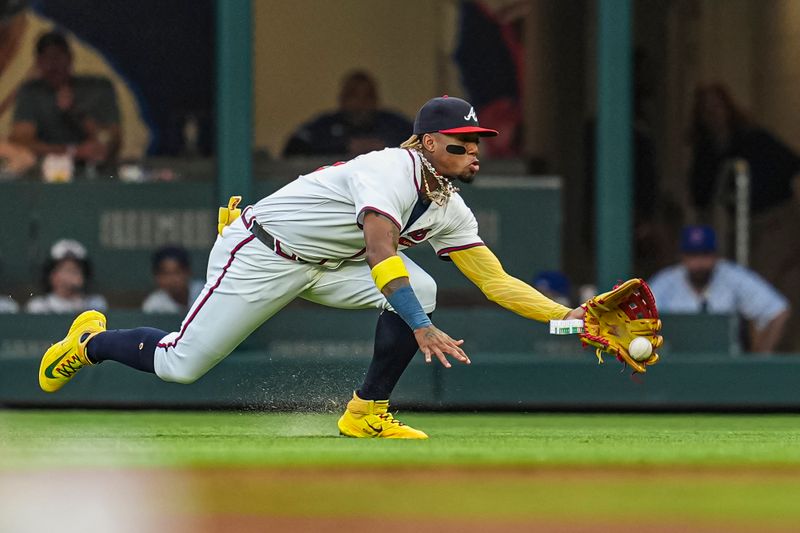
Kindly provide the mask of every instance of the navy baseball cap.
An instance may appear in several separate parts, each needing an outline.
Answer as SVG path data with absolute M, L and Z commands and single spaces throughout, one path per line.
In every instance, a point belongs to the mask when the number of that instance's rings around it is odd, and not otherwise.
M 707 225 L 691 225 L 683 228 L 681 236 L 680 248 L 683 253 L 690 254 L 702 254 L 715 252 L 717 249 L 716 233 L 712 227 Z
M 413 133 L 417 135 L 436 132 L 448 134 L 477 133 L 480 137 L 498 136 L 498 131 L 479 126 L 477 115 L 472 105 L 464 100 L 456 97 L 445 96 L 431 99 L 422 106 L 415 117 Z

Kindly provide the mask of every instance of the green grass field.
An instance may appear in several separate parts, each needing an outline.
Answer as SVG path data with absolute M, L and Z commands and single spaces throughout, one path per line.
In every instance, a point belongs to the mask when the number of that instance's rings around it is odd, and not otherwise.
M 0 531 L 29 531 L 19 526 L 49 517 L 37 514 L 11 524 L 34 501 L 63 487 L 97 497 L 122 513 L 130 500 L 112 497 L 119 490 L 138 493 L 135 531 L 162 530 L 166 520 L 171 531 L 259 531 L 268 522 L 276 530 L 344 530 L 384 505 L 403 518 L 403 528 L 384 523 L 383 530 L 478 531 L 627 531 L 794 531 L 800 523 L 800 417 L 792 415 L 591 415 L 407 413 L 400 418 L 432 435 L 429 441 L 356 440 L 336 436 L 336 414 L 86 411 L 0 411 Z

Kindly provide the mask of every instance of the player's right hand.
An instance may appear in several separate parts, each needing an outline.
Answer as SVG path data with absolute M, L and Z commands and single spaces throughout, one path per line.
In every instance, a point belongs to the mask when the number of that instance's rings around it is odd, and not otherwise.
M 562 320 L 578 319 L 583 320 L 587 311 L 582 307 L 584 306 L 580 306 L 574 309 L 573 309 L 564 316 Z
M 464 342 L 464 339 L 454 340 L 444 332 L 433 325 L 415 330 L 414 334 L 420 349 L 424 353 L 425 361 L 428 364 L 432 362 L 432 358 L 434 354 L 444 367 L 449 368 L 452 366 L 445 356 L 449 355 L 461 362 L 467 364 L 471 364 L 469 357 L 460 347 Z

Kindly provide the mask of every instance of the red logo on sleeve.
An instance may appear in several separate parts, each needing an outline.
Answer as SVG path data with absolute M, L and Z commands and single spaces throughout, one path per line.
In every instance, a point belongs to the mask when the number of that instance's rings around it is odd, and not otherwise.
M 424 241 L 431 229 L 420 229 L 407 233 L 406 235 L 399 238 L 399 244 L 408 247 L 410 247 Z

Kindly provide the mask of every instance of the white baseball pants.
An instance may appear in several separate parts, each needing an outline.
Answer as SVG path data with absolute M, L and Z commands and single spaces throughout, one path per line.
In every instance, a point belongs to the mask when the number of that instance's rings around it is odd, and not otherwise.
M 327 306 L 345 309 L 392 309 L 375 285 L 367 261 L 346 261 L 336 269 L 292 260 L 280 256 L 253 236 L 241 216 L 218 237 L 210 253 L 205 287 L 191 307 L 178 332 L 169 333 L 158 344 L 155 351 L 155 372 L 164 382 L 193 383 L 228 355 L 247 337 L 264 322 L 297 297 Z M 399 253 L 410 275 L 410 282 L 426 314 L 434 311 L 436 303 L 436 285 L 433 278 L 403 254 Z

